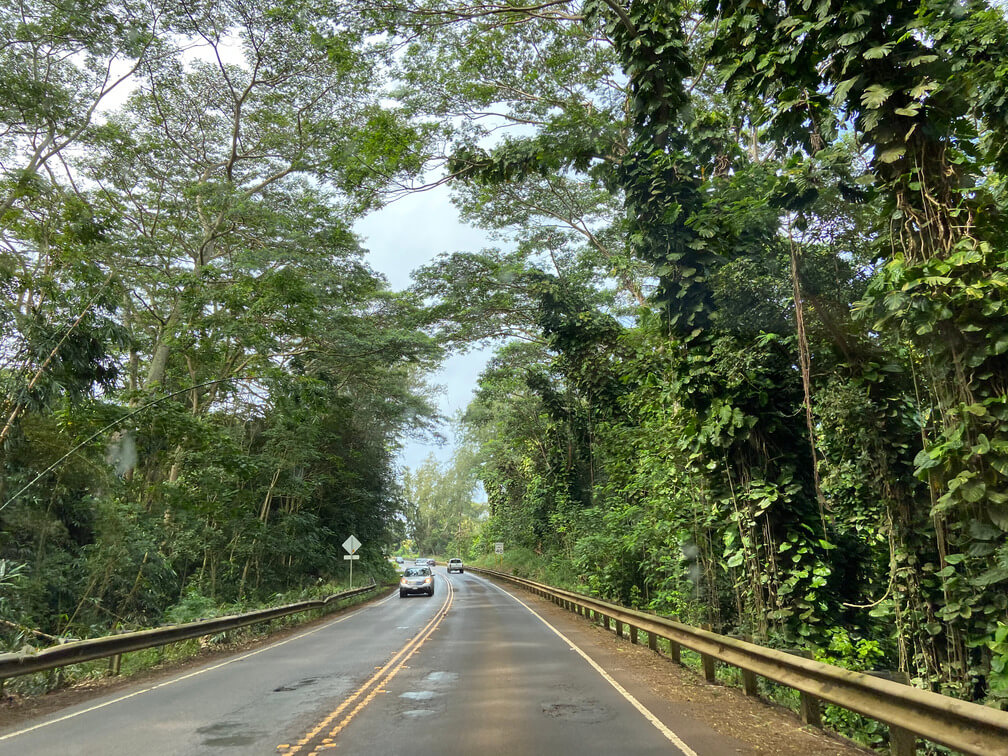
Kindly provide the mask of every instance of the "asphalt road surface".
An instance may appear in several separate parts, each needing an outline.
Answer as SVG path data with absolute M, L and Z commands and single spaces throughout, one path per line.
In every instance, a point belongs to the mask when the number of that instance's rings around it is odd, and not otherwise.
M 675 730 L 674 714 L 647 708 L 549 622 L 526 605 L 520 592 L 514 595 L 471 573 L 447 575 L 437 568 L 435 597 L 387 598 L 261 648 L 99 698 L 0 733 L 0 754 L 265 754 L 289 756 L 327 753 L 408 755 L 493 754 L 703 754 L 735 752 L 731 744 L 712 748 L 709 742 L 687 744 Z

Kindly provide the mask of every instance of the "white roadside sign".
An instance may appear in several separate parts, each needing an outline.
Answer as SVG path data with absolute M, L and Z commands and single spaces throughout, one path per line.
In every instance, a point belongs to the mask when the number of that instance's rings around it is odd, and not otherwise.
M 354 560 L 361 558 L 355 553 L 362 543 L 352 534 L 342 543 L 342 547 L 349 553 L 342 558 L 350 562 L 349 588 L 353 589 L 352 577 L 353 579 L 353 566 Z
M 503 542 L 495 542 L 494 546 L 494 550 L 496 554 L 503 554 L 504 546 Z
M 361 545 L 361 542 L 354 536 L 350 535 L 342 545 L 345 550 L 350 554 L 354 554 Z

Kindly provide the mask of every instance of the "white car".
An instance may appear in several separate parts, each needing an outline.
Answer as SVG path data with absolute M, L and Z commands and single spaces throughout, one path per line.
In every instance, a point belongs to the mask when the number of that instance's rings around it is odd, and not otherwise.
M 464 572 L 463 563 L 460 558 L 450 558 L 447 564 L 447 572 L 450 573 L 457 570 L 460 574 Z
M 400 598 L 406 598 L 406 596 L 414 594 L 425 594 L 429 596 L 434 596 L 434 579 L 429 567 L 424 566 L 422 567 L 407 567 L 404 571 L 403 576 L 400 581 L 399 592 Z

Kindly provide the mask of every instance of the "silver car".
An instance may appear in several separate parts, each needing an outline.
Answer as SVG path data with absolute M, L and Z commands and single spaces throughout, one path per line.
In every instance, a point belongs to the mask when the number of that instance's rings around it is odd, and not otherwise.
M 413 594 L 425 594 L 429 596 L 434 596 L 434 580 L 430 567 L 422 566 L 424 567 L 408 567 L 404 570 L 403 575 L 400 581 L 399 590 L 400 598 L 404 598 L 408 595 Z

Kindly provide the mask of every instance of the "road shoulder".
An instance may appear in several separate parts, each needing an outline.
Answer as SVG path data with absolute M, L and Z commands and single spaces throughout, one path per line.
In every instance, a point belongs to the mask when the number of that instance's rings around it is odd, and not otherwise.
M 783 756 L 863 756 L 872 752 L 831 734 L 805 726 L 793 712 L 760 699 L 748 697 L 740 690 L 723 685 L 707 683 L 699 674 L 649 650 L 646 645 L 634 645 L 627 639 L 617 639 L 615 634 L 540 597 L 512 586 L 500 586 L 534 610 L 581 649 L 699 754 L 773 754 Z

